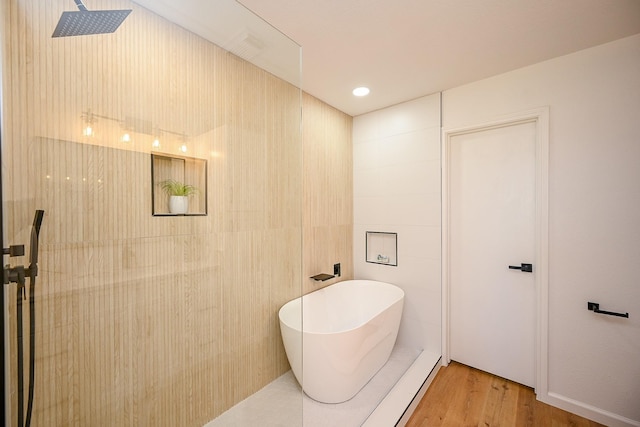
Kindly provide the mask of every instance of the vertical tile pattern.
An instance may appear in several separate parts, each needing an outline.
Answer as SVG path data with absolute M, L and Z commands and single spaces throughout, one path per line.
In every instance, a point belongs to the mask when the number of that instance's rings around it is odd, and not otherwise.
M 3 3 L 3 168 L 7 240 L 13 243 L 28 242 L 34 208 L 46 210 L 41 236 L 40 267 L 36 295 L 36 391 L 32 426 L 201 426 L 290 369 L 280 339 L 277 309 L 301 293 L 303 181 L 300 111 L 300 90 L 126 0 L 94 0 L 90 9 L 131 8 L 135 10 L 115 34 L 55 39 L 49 38 L 62 12 L 73 6 L 64 1 L 9 0 Z M 208 160 L 208 215 L 201 217 L 152 217 L 150 150 L 174 154 L 186 142 L 189 156 Z M 342 219 L 316 225 L 350 227 L 350 181 L 344 177 L 351 158 L 345 157 L 339 162 L 346 188 L 333 203 Z M 314 108 L 330 111 L 331 117 L 309 117 L 323 122 L 314 129 L 335 128 L 343 144 L 350 144 L 350 119 L 314 101 Z M 160 133 L 161 147 L 151 146 L 155 136 L 133 130 L 129 144 L 120 140 L 128 118 L 153 124 L 172 133 Z M 9 313 L 12 409 L 16 407 L 15 297 L 10 293 Z M 96 117 L 93 136 L 84 136 L 82 113 L 87 111 L 118 120 Z
M 398 340 L 398 345 L 426 350 L 437 354 L 441 353 L 440 334 L 441 325 L 440 258 L 441 245 L 440 154 L 440 94 L 435 94 L 359 116 L 354 121 L 354 268 L 358 277 L 386 281 L 400 286 L 405 292 L 405 302 Z M 397 266 L 366 263 L 365 240 L 367 231 L 392 232 L 397 233 Z
M 353 256 L 352 252 L 353 226 L 353 163 L 352 130 L 353 118 L 327 105 L 308 94 L 303 95 L 304 188 L 303 233 L 304 248 L 303 271 L 303 292 L 307 293 L 339 281 L 353 278 Z M 308 277 L 321 273 L 333 274 L 334 263 L 340 263 L 342 276 L 323 282 L 316 282 Z

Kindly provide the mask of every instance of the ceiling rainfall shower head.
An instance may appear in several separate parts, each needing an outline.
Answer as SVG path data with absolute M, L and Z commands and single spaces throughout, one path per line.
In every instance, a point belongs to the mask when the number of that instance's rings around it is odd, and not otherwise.
M 85 35 L 89 35 L 111 33 L 115 32 L 117 29 L 130 13 L 132 9 L 120 10 L 109 10 L 89 11 L 84 5 L 81 0 L 74 0 L 79 10 L 80 11 L 64 12 L 63 13 L 52 35 L 52 38 Z

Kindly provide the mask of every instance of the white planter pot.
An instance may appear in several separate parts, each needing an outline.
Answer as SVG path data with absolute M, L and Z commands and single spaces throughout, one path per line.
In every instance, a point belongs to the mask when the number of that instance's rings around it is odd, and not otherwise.
M 186 214 L 188 210 L 189 206 L 189 200 L 187 196 L 170 196 L 169 201 L 169 209 L 170 213 L 175 214 Z

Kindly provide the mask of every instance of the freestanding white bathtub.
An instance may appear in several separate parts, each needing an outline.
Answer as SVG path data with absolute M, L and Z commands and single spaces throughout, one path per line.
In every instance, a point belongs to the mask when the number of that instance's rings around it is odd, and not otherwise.
M 279 311 L 280 326 L 284 345 L 293 373 L 307 395 L 315 400 L 326 403 L 339 403 L 351 399 L 375 374 L 388 360 L 397 337 L 403 307 L 404 293 L 399 287 L 386 283 L 367 280 L 351 280 L 337 283 L 288 302 Z

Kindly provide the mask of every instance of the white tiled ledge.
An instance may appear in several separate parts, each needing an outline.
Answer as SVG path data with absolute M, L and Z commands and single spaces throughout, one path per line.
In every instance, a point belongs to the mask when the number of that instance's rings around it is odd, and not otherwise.
M 437 354 L 423 351 L 377 407 L 362 425 L 362 427 L 384 427 L 395 426 L 400 427 L 404 426 L 435 376 L 441 365 L 441 356 Z

